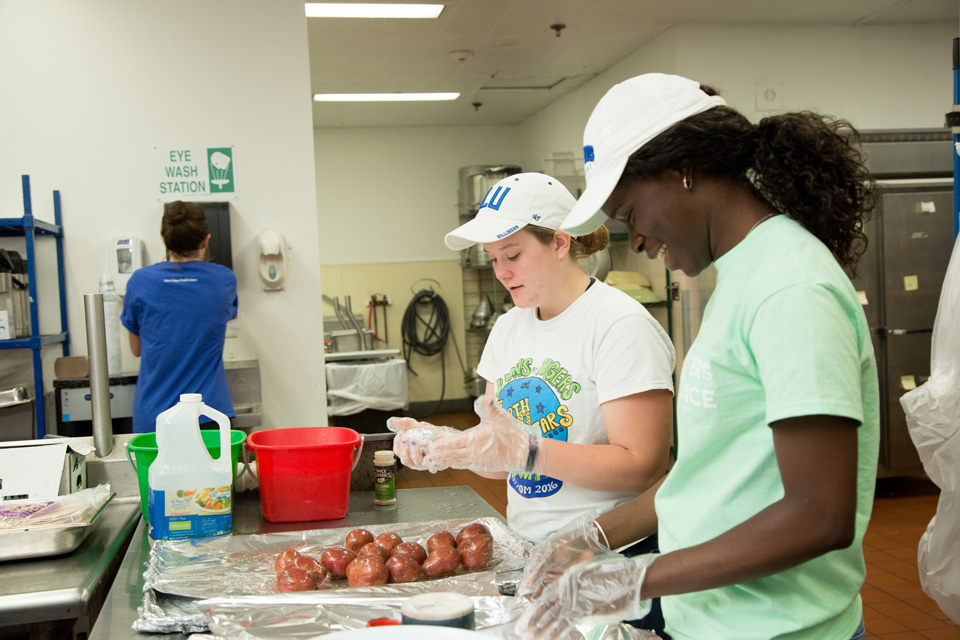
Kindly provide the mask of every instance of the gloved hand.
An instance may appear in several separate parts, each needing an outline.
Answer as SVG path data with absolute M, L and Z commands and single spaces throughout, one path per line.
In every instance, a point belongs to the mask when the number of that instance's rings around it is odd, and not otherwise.
M 544 588 L 560 577 L 566 569 L 573 565 L 589 561 L 596 557 L 612 553 L 607 543 L 604 535 L 595 523 L 595 518 L 599 516 L 599 511 L 594 510 L 579 517 L 555 533 L 542 543 L 534 548 L 526 562 L 522 577 L 517 588 L 517 596 L 536 600 Z
M 530 605 L 517 621 L 515 630 L 525 640 L 572 640 L 586 637 L 590 630 L 595 627 L 643 617 L 650 610 L 650 602 L 641 600 L 641 590 L 647 569 L 658 556 L 654 553 L 631 558 L 615 555 L 607 555 L 590 562 L 575 565 L 566 570 L 560 578 L 545 588 L 541 596 Z
M 498 472 L 507 471 L 512 473 L 541 474 L 544 467 L 544 458 L 541 445 L 543 439 L 537 429 L 520 421 L 498 406 L 494 399 L 488 396 L 482 396 L 474 403 L 474 410 L 480 418 L 480 424 L 454 436 L 439 440 L 431 446 L 433 457 L 441 466 L 477 471 Z
M 461 435 L 462 431 L 449 427 L 437 426 L 410 418 L 400 417 L 392 417 L 387 420 L 386 425 L 389 430 L 397 434 L 393 442 L 393 450 L 404 466 L 417 470 L 428 470 L 433 473 L 447 466 L 440 466 L 433 461 L 430 452 L 433 443 L 441 439 L 454 435 Z

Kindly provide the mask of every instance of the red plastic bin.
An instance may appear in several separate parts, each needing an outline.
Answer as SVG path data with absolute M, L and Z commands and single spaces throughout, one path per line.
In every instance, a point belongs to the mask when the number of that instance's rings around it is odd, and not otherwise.
M 338 427 L 304 427 L 292 428 L 266 429 L 252 433 L 247 439 L 246 446 L 256 454 L 261 506 L 264 517 L 271 522 L 300 522 L 343 518 L 347 513 L 349 498 L 351 474 L 359 459 L 363 443 L 362 435 L 351 429 Z

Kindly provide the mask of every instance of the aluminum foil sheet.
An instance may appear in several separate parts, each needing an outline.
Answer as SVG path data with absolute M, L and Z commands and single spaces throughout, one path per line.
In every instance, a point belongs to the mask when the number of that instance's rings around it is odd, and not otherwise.
M 224 638 L 264 639 L 307 638 L 334 632 L 364 628 L 370 619 L 385 617 L 400 620 L 400 607 L 413 593 L 400 587 L 415 586 L 417 594 L 432 591 L 455 592 L 470 596 L 474 603 L 476 627 L 480 630 L 511 626 L 527 604 L 518 598 L 499 595 L 494 572 L 482 572 L 435 582 L 359 589 L 214 599 L 204 600 L 197 604 L 205 608 L 211 634 Z
M 174 541 L 158 541 L 153 545 L 144 578 L 145 588 L 172 595 L 206 598 L 277 593 L 275 561 L 278 553 L 286 548 L 291 547 L 304 554 L 318 558 L 327 547 L 343 547 L 347 533 L 357 527 Z M 484 571 L 509 572 L 522 568 L 532 547 L 513 532 L 498 518 L 479 518 L 365 526 L 374 536 L 391 531 L 407 541 L 417 542 L 425 547 L 427 538 L 439 531 L 446 530 L 455 533 L 468 523 L 480 522 L 486 525 L 494 539 L 494 552 Z M 346 579 L 331 581 L 326 589 L 335 590 L 349 589 Z M 422 579 L 413 585 L 445 581 L 451 578 Z M 471 572 L 461 567 L 453 577 Z M 399 588 L 409 585 L 395 585 Z
M 406 598 L 425 591 L 456 591 L 472 597 L 499 599 L 501 594 L 513 594 L 532 546 L 517 536 L 497 517 L 363 526 L 375 535 L 391 531 L 408 541 L 415 541 L 425 546 L 428 537 L 443 529 L 454 534 L 467 523 L 480 522 L 486 525 L 494 539 L 494 551 L 490 563 L 482 570 L 469 571 L 461 567 L 452 577 L 434 579 L 424 578 L 415 583 L 356 589 L 350 589 L 345 580 L 331 581 L 323 591 L 279 594 L 276 588 L 275 558 L 282 549 L 292 547 L 305 554 L 319 557 L 325 548 L 343 546 L 347 533 L 356 527 L 176 541 L 158 541 L 153 545 L 144 575 L 144 597 L 134 629 L 141 632 L 171 632 L 194 633 L 206 630 L 210 620 L 203 614 L 214 604 L 227 609 L 226 601 L 236 601 L 238 606 L 251 606 L 250 596 L 274 596 L 254 603 L 258 616 L 270 616 L 264 609 L 298 606 L 317 607 L 319 598 L 342 597 L 365 600 L 362 622 L 375 617 L 367 614 L 375 599 L 387 600 L 382 605 L 389 609 Z M 325 600 L 324 609 L 358 606 Z M 350 619 L 349 612 L 335 614 Z M 502 614 L 491 611 L 491 620 Z M 340 624 L 335 622 L 322 622 L 318 625 Z M 496 609 L 491 600 L 488 608 Z
M 210 620 L 209 635 L 219 640 L 304 640 L 332 633 L 364 628 L 368 620 L 383 617 L 400 619 L 400 608 L 405 598 L 336 596 L 325 592 L 323 602 L 306 602 L 303 597 L 281 598 L 290 594 L 222 600 L 214 599 L 202 601 Z M 521 640 L 514 630 L 514 624 L 526 605 L 526 600 L 508 596 L 471 596 L 475 609 L 476 628 L 481 634 L 506 640 Z M 585 639 L 593 640 L 660 640 L 658 635 L 622 623 L 583 630 Z M 279 597 L 286 601 L 282 603 L 276 602 Z

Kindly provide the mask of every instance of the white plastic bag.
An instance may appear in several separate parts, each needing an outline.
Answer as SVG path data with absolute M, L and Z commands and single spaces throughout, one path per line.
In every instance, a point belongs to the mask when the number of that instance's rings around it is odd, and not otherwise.
M 944 281 L 932 336 L 930 380 L 902 396 L 899 400 L 905 412 L 909 431 L 927 475 L 941 488 L 936 514 L 930 521 L 918 547 L 918 566 L 921 586 L 953 622 L 960 624 L 960 252 L 955 245 Z
M 406 361 L 401 358 L 382 361 L 356 364 L 350 363 L 328 363 L 325 368 L 327 388 L 328 414 L 334 416 L 344 416 L 353 415 L 368 409 L 383 410 L 407 409 L 409 405 L 409 394 L 406 365 Z

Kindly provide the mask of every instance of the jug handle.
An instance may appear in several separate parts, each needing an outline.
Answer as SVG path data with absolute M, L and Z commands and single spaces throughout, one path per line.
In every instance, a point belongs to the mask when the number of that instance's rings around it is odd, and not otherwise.
M 360 438 L 360 444 L 357 446 L 351 470 L 355 469 L 359 461 L 360 455 L 362 451 L 364 443 L 364 438 L 363 434 L 359 434 Z
M 215 420 L 219 426 L 220 442 L 220 455 L 217 462 L 233 472 L 230 468 L 231 464 L 231 430 L 229 418 L 224 414 L 203 403 L 198 415 L 204 415 Z

